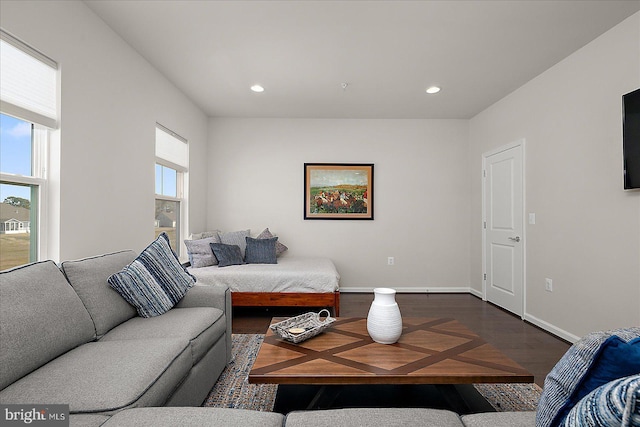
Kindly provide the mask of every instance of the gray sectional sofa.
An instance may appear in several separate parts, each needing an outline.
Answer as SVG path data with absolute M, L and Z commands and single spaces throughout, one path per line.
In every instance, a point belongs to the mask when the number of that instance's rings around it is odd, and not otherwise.
M 64 263 L 59 266 L 52 261 L 39 262 L 0 272 L 0 404 L 38 405 L 69 404 L 70 426 L 154 426 L 326 427 L 380 426 L 491 427 L 550 426 L 551 421 L 569 401 L 573 407 L 566 418 L 568 426 L 592 425 L 591 419 L 607 419 L 606 425 L 622 425 L 616 421 L 625 417 L 624 426 L 640 426 L 640 327 L 589 334 L 574 344 L 548 376 L 541 402 L 542 411 L 482 413 L 461 416 L 446 410 L 409 408 L 366 408 L 292 412 L 286 415 L 245 410 L 199 407 L 231 358 L 231 293 L 225 286 L 193 285 L 175 306 L 163 314 L 147 318 L 139 317 L 135 309 L 108 285 L 107 279 L 131 263 L 138 255 L 130 250 Z M 612 377 L 605 382 L 576 403 L 571 400 L 586 378 L 596 371 Z
M 198 406 L 202 403 L 231 357 L 231 300 L 229 290 L 219 287 L 194 285 L 175 307 L 159 317 L 139 318 L 135 309 L 108 286 L 107 278 L 134 260 L 137 254 L 131 250 L 64 263 L 59 266 L 52 261 L 39 262 L 0 272 L 0 404 L 68 404 L 73 419 L 102 423 L 108 416 L 128 408 L 160 406 Z

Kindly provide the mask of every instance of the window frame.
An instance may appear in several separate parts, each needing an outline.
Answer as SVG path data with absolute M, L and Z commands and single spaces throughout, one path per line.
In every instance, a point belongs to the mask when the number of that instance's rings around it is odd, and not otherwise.
M 187 164 L 186 166 L 175 163 L 168 159 L 156 155 L 154 166 L 154 203 L 159 200 L 164 201 L 177 202 L 178 205 L 176 223 L 176 247 L 173 249 L 181 260 L 186 260 L 186 247 L 183 242 L 183 236 L 187 236 L 188 224 L 188 181 L 189 173 Z M 176 172 L 176 197 L 172 196 L 155 193 L 155 173 L 156 175 L 155 165 L 159 165 L 165 168 L 169 168 Z M 156 123 L 156 131 L 162 131 L 178 141 L 186 145 L 187 155 L 187 163 L 188 157 L 189 144 L 187 140 L 159 123 Z M 158 140 L 156 136 L 156 147 Z
M 0 183 L 30 187 L 30 237 L 29 262 L 33 262 L 48 259 L 59 254 L 59 217 L 60 121 L 60 106 L 61 78 L 59 65 L 55 60 L 0 27 L 0 40 L 9 46 L 5 52 L 12 60 L 8 61 L 4 69 L 8 91 L 2 91 L 0 98 L 0 113 L 13 117 L 31 124 L 31 171 L 29 176 L 0 171 Z M 10 54 L 15 49 L 21 51 L 25 56 Z M 23 75 L 31 79 L 25 82 Z
M 0 114 L 11 116 L 31 124 L 31 175 L 25 175 L 2 172 L 0 170 L 0 183 L 6 185 L 14 185 L 27 187 L 31 188 L 30 201 L 31 205 L 30 212 L 30 224 L 29 228 L 30 238 L 30 253 L 29 262 L 34 262 L 48 258 L 47 233 L 44 232 L 44 225 L 48 224 L 47 209 L 48 179 L 47 175 L 48 169 L 48 151 L 51 129 L 20 117 L 15 116 L 4 111 L 0 111 Z

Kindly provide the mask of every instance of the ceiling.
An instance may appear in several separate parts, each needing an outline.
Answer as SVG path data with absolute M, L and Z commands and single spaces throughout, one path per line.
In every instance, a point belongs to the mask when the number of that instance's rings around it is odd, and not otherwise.
M 466 119 L 472 117 L 591 41 L 640 9 L 640 1 L 523 1 L 203 1 L 137 0 L 121 1 L 85 0 L 86 4 L 117 33 L 211 117 L 368 118 L 425 118 Z M 441 92 L 430 96 L 424 91 L 430 85 L 442 86 Z M 265 87 L 264 93 L 253 93 L 249 87 L 257 83 Z

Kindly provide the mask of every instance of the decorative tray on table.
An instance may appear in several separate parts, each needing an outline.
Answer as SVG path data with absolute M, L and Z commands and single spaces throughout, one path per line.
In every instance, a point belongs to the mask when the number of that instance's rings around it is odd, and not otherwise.
M 317 313 L 311 312 L 293 317 L 271 325 L 270 328 L 275 334 L 287 341 L 298 343 L 313 337 L 319 334 L 328 328 L 336 319 L 331 317 L 328 310 L 324 309 Z M 322 312 L 326 312 L 326 317 L 321 319 Z

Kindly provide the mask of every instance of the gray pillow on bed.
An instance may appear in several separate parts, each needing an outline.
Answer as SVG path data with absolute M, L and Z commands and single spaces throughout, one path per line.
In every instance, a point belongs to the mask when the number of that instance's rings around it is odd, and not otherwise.
M 277 264 L 276 253 L 276 244 L 278 239 L 277 237 L 261 239 L 255 239 L 247 236 L 246 241 L 245 262 L 249 264 Z
M 245 230 L 236 231 L 232 232 L 218 233 L 219 238 L 219 242 L 224 244 L 231 245 L 237 245 L 240 249 L 241 255 L 243 259 L 245 255 L 246 241 L 246 237 L 250 237 L 250 230 Z
M 239 246 L 235 245 L 231 245 L 220 243 L 210 243 L 210 246 L 213 253 L 218 262 L 218 267 L 224 267 L 234 265 L 240 265 L 245 263 L 241 254 Z
M 275 237 L 277 237 L 270 232 L 269 228 L 267 228 L 261 232 L 256 238 L 259 239 L 267 239 Z M 288 250 L 288 247 L 280 242 L 281 241 L 277 241 L 275 245 L 276 249 L 276 254 L 277 256 L 284 252 Z
M 191 267 L 196 268 L 200 268 L 218 264 L 218 262 L 214 255 L 210 246 L 210 243 L 219 243 L 217 234 L 215 237 L 212 237 L 195 240 L 185 240 L 184 242 L 186 246 Z

